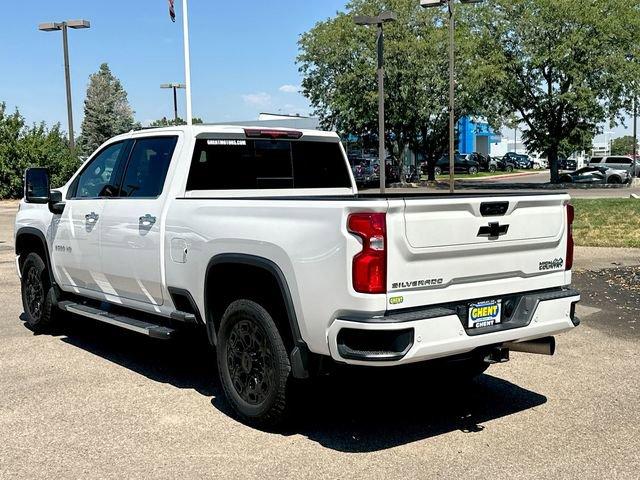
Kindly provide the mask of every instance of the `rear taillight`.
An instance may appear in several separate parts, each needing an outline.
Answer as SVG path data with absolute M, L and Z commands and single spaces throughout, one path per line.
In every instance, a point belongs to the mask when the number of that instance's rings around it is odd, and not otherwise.
M 356 213 L 350 215 L 348 219 L 348 228 L 349 232 L 361 238 L 363 243 L 361 252 L 353 257 L 353 286 L 354 290 L 361 293 L 376 294 L 386 293 L 386 215 L 382 213 Z
M 574 218 L 574 208 L 572 204 L 567 204 L 566 207 L 567 229 L 567 242 L 566 253 L 565 270 L 570 270 L 572 269 L 574 253 L 574 243 L 572 229 Z

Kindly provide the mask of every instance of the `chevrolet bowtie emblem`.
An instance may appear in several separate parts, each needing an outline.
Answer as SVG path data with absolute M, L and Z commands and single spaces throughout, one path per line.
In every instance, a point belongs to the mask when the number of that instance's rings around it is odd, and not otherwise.
M 477 237 L 488 237 L 488 239 L 493 240 L 497 239 L 501 236 L 507 234 L 509 225 L 501 225 L 497 222 L 491 222 L 486 226 L 480 227 Z

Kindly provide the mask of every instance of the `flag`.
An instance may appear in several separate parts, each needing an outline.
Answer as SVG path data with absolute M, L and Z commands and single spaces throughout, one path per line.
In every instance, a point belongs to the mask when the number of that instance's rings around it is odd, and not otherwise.
M 169 14 L 172 21 L 173 22 L 175 22 L 176 17 L 174 5 L 174 0 L 168 0 L 169 6 Z

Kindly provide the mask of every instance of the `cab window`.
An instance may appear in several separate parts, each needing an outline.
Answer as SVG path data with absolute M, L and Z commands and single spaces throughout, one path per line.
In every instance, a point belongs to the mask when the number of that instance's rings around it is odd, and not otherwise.
M 169 166 L 177 141 L 177 136 L 142 138 L 135 141 L 126 169 L 120 192 L 120 197 L 137 198 L 154 198 L 159 196 L 162 192 Z
M 108 146 L 95 156 L 84 168 L 71 187 L 67 198 L 83 199 L 115 196 L 118 188 L 117 183 L 117 178 L 118 166 L 121 160 L 124 146 L 124 142 L 119 142 Z

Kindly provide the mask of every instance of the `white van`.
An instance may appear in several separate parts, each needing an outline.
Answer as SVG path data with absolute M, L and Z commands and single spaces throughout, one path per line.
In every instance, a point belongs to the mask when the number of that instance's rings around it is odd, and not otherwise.
M 632 156 L 607 156 L 603 157 L 592 157 L 589 162 L 589 166 L 604 166 L 619 170 L 625 170 L 631 173 L 634 162 Z M 635 177 L 638 177 L 640 170 L 640 164 L 636 159 L 635 164 Z

